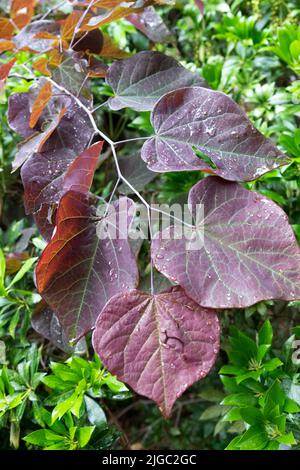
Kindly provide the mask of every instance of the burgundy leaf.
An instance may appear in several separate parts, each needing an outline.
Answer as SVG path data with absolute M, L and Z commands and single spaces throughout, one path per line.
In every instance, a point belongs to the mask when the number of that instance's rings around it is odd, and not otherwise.
M 52 236 L 55 226 L 55 222 L 56 206 L 51 204 L 43 204 L 39 210 L 33 214 L 33 218 L 38 229 L 43 238 L 48 242 L 49 242 Z
M 170 42 L 174 37 L 161 18 L 152 6 L 146 8 L 142 13 L 138 14 L 133 14 L 129 15 L 126 19 L 131 22 L 134 26 L 144 34 L 153 42 Z
M 93 178 L 99 155 L 102 148 L 103 142 L 99 142 L 85 150 L 75 158 L 72 151 L 55 151 L 35 154 L 22 168 L 21 174 L 25 192 L 25 208 L 27 214 L 38 212 L 42 205 L 57 205 L 63 194 L 69 190 L 73 190 L 85 193 L 89 191 Z
M 94 326 L 96 319 L 106 302 L 115 294 L 136 287 L 138 280 L 138 271 L 136 261 L 127 238 L 122 238 L 124 234 L 124 222 L 127 230 L 133 218 L 132 210 L 134 205 L 129 199 L 123 198 L 109 208 L 108 214 L 99 221 L 96 210 L 91 204 L 89 196 L 75 191 L 69 191 L 62 197 L 57 211 L 56 222 L 56 230 L 40 259 L 36 269 L 37 288 L 46 302 L 56 313 L 68 339 L 77 340 Z M 114 238 L 108 230 L 108 238 L 100 237 L 99 231 L 105 230 L 106 225 L 112 223 L 113 208 L 117 213 L 117 218 L 115 222 L 116 233 Z
M 272 142 L 255 129 L 248 119 L 245 113 L 231 98 L 220 92 L 200 87 L 178 89 L 162 97 L 155 107 L 152 114 L 152 123 L 157 135 L 145 143 L 142 150 L 142 157 L 150 169 L 157 172 L 195 170 L 207 170 L 209 166 L 196 156 L 193 148 L 196 148 L 212 161 L 217 169 L 210 168 L 210 171 L 226 179 L 236 181 L 252 180 L 271 170 L 289 162 L 288 157 L 281 153 Z
M 191 72 L 183 67 L 174 59 L 159 52 L 149 51 L 145 51 L 139 53 L 128 59 L 113 63 L 109 69 L 106 78 L 107 83 L 111 86 L 116 95 L 108 101 L 111 109 L 118 110 L 125 107 L 130 107 L 138 111 L 145 111 L 153 109 L 156 102 L 166 93 L 179 87 L 195 85 L 205 86 L 204 80 L 196 73 Z
M 28 93 L 21 92 L 23 93 L 15 93 L 9 96 L 8 101 L 8 121 L 11 129 L 20 134 L 23 138 L 27 138 L 31 136 L 35 133 L 34 129 L 30 128 L 29 124 L 31 111 L 29 105 Z
M 58 126 L 63 117 L 66 113 L 66 108 L 61 108 L 54 116 L 49 124 L 43 132 L 38 132 L 20 144 L 14 160 L 12 166 L 14 171 L 18 169 L 26 160 L 35 153 L 40 152 L 43 148 L 46 142 L 50 137 Z
M 217 316 L 215 312 L 201 307 L 188 297 L 179 286 L 160 294 L 153 295 L 137 291 L 120 294 L 112 298 L 104 308 L 97 321 L 93 337 L 94 348 L 107 368 L 120 379 L 132 387 L 136 392 L 153 400 L 158 404 L 162 412 L 166 417 L 170 416 L 173 404 L 184 391 L 196 381 L 205 377 L 215 362 L 219 347 L 219 325 Z
M 152 256 L 157 269 L 170 279 L 183 287 L 188 295 L 201 305 L 213 308 L 243 308 L 267 299 L 295 300 L 300 298 L 300 250 L 291 227 L 283 210 L 272 201 L 257 193 L 246 190 L 237 183 L 227 182 L 217 177 L 208 177 L 195 185 L 189 193 L 189 206 L 194 218 L 196 218 L 196 204 L 202 204 L 205 212 L 204 220 L 198 214 L 197 227 L 183 237 L 179 237 L 179 226 L 169 228 L 157 235 L 152 245 Z M 200 242 L 200 229 L 204 232 L 204 246 L 191 245 L 194 234 Z

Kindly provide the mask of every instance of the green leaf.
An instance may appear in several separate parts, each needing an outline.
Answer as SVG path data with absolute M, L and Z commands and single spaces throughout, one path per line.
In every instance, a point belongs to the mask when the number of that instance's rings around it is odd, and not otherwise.
M 91 426 L 87 427 L 83 427 L 79 429 L 78 434 L 78 439 L 80 448 L 82 448 L 86 446 L 90 440 L 93 432 L 95 428 L 95 426 Z
M 10 290 L 12 286 L 23 278 L 26 273 L 30 270 L 33 265 L 38 259 L 37 257 L 33 257 L 35 258 L 31 258 L 27 259 L 15 276 L 7 288 L 7 290 Z
M 262 425 L 256 425 L 250 427 L 241 437 L 238 443 L 238 448 L 241 450 L 261 450 L 265 448 L 269 441 L 268 437 Z
M 270 360 L 265 363 L 264 364 L 264 369 L 269 372 L 274 370 L 283 365 L 283 362 L 278 358 L 274 358 Z
M 225 408 L 221 405 L 213 405 L 209 407 L 201 414 L 201 415 L 199 419 L 202 421 L 204 420 L 208 420 L 216 418 L 222 416 L 222 415 L 225 411 Z
M 266 320 L 262 326 L 258 333 L 258 344 L 261 345 L 271 345 L 272 343 L 273 335 L 273 331 L 272 326 L 269 320 Z
M 228 421 L 230 422 L 242 420 L 241 419 L 240 409 L 237 407 L 233 407 L 235 408 L 232 408 L 223 416 L 222 421 Z
M 221 374 L 238 375 L 242 374 L 244 373 L 244 369 L 242 369 L 233 365 L 229 364 L 222 366 L 222 367 L 219 372 Z
M 88 419 L 91 424 L 95 426 L 99 429 L 105 429 L 107 426 L 107 420 L 104 412 L 97 402 L 88 396 L 84 397 L 86 407 L 87 415 Z
M 255 398 L 252 394 L 248 393 L 236 393 L 227 396 L 223 399 L 222 404 L 225 405 L 230 406 L 247 407 L 250 405 L 255 405 L 257 402 L 257 398 Z
M 258 408 L 252 407 L 248 406 L 250 407 L 242 408 L 240 411 L 241 418 L 247 423 L 251 425 L 254 425 L 262 423 L 264 419 L 262 414 L 260 410 Z
M 290 433 L 282 435 L 276 439 L 279 443 L 285 444 L 288 445 L 292 445 L 296 444 L 296 442 L 294 436 L 292 432 L 288 432 Z
M 67 412 L 71 410 L 71 409 L 74 405 L 77 399 L 77 395 L 75 394 L 74 394 L 69 397 L 69 398 L 62 402 L 56 405 L 52 412 L 52 425 L 58 419 L 62 418 Z
M 112 391 L 116 393 L 119 393 L 128 391 L 128 388 L 114 376 L 110 375 L 109 375 L 103 379 L 103 383 L 107 385 L 110 389 Z
M 6 266 L 4 254 L 1 248 L 0 249 L 0 293 L 1 295 L 5 295 L 5 288 L 4 284 L 5 276 L 5 272 Z
M 287 398 L 284 404 L 284 406 L 283 408 L 286 413 L 299 413 L 300 411 L 300 407 L 293 399 Z

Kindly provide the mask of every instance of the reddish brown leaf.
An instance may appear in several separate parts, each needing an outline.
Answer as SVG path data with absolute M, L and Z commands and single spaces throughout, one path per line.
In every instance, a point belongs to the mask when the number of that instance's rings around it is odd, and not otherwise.
M 85 193 L 88 192 L 91 186 L 94 174 L 97 164 L 99 156 L 103 146 L 103 141 L 102 141 L 95 144 L 84 151 L 74 160 L 68 168 L 65 174 L 62 187 L 64 193 L 65 191 L 72 190 L 77 191 Z
M 36 98 L 33 104 L 30 119 L 29 124 L 31 128 L 34 128 L 38 121 L 44 109 L 48 103 L 51 98 L 52 94 L 52 86 L 50 82 L 49 81 L 45 81 L 45 82 L 40 89 Z
M 64 22 L 61 28 L 61 36 L 62 40 L 69 42 L 72 38 L 77 25 L 82 15 L 82 12 L 74 10 L 71 14 L 70 14 Z
M 12 0 L 11 7 L 10 15 L 12 19 L 18 28 L 21 29 L 27 25 L 31 20 L 33 16 L 34 12 L 35 0 Z
M 55 116 L 46 129 L 42 133 L 37 133 L 30 137 L 25 141 L 21 143 L 18 150 L 14 161 L 12 166 L 14 171 L 20 167 L 32 154 L 39 152 L 55 130 L 59 124 L 66 112 L 66 108 L 62 108 Z
M 14 50 L 15 48 L 15 43 L 9 40 L 0 40 L 0 53 Z
M 117 295 L 108 302 L 99 316 L 93 336 L 93 344 L 96 351 L 107 368 L 120 379 L 132 387 L 136 392 L 153 400 L 158 404 L 162 412 L 166 417 L 170 416 L 173 404 L 184 391 L 196 381 L 205 377 L 215 362 L 219 349 L 219 325 L 217 316 L 214 310 L 209 310 L 201 307 L 187 296 L 182 288 L 176 287 L 160 294 L 154 295 L 137 291 Z
M 15 28 L 14 27 L 8 18 L 0 17 L 0 38 L 2 39 L 6 39 L 10 40 L 12 37 L 14 33 Z
M 132 201 L 122 198 L 114 207 L 117 215 L 116 226 L 116 238 L 109 235 L 107 239 L 103 239 L 97 234 L 109 221 L 112 214 L 110 207 L 107 216 L 99 219 L 88 195 L 73 191 L 68 191 L 61 199 L 57 213 L 57 222 L 56 231 L 41 257 L 36 270 L 37 287 L 44 299 L 56 313 L 69 339 L 77 340 L 93 327 L 98 316 L 106 302 L 115 294 L 134 288 L 138 280 L 138 272 L 135 258 L 127 239 L 122 239 L 119 224 L 120 218 L 124 219 L 127 229 L 133 219 L 128 212 L 132 205 Z M 119 211 L 119 207 L 125 202 L 125 207 Z
M 63 59 L 63 54 L 61 53 L 56 49 L 52 49 L 49 54 L 49 65 L 50 65 L 54 67 L 58 67 L 61 63 Z
M 15 63 L 16 61 L 16 59 L 15 58 L 4 64 L 0 64 L 0 80 L 5 80 L 9 74 L 11 69 Z
M 122 59 L 128 57 L 129 55 L 127 52 L 119 48 L 114 42 L 107 34 L 103 33 L 103 46 L 100 54 L 102 57 L 118 59 Z
M 51 74 L 47 67 L 48 63 L 48 59 L 46 58 L 41 58 L 35 61 L 34 61 L 32 65 L 33 69 L 39 72 L 43 75 L 47 76 L 51 76 Z

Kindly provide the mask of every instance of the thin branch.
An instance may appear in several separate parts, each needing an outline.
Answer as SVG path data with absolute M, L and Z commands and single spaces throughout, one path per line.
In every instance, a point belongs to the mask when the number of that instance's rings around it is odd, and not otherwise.
M 83 22 L 90 9 L 91 9 L 96 0 L 91 0 L 91 1 L 86 9 L 81 16 L 74 30 L 72 38 L 70 44 L 70 48 L 72 47 L 73 43 L 77 33 L 78 33 Z

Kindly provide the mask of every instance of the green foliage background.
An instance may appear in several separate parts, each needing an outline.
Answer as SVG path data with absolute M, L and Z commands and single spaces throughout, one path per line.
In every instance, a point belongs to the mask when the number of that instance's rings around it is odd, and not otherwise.
M 299 302 L 263 302 L 244 310 L 222 312 L 222 352 L 212 374 L 199 384 L 195 384 L 176 404 L 172 419 L 165 421 L 154 404 L 134 395 L 103 368 L 99 359 L 91 354 L 90 339 L 65 353 L 32 330 L 30 320 L 40 299 L 34 287 L 33 269 L 44 245 L 31 221 L 25 218 L 22 202 L 22 187 L 18 173 L 11 175 L 11 163 L 18 139 L 9 129 L 6 121 L 7 97 L 12 93 L 29 89 L 30 81 L 17 77 L 10 77 L 5 92 L 0 95 L 0 214 L 1 218 L 0 247 L 0 448 L 93 449 L 123 448 L 178 449 L 257 449 L 300 448 L 300 354 L 296 353 L 300 343 Z M 293 158 L 293 163 L 246 185 L 272 199 L 285 210 L 300 241 L 300 78 L 300 1 L 262 0 L 206 1 L 204 19 L 192 0 L 176 2 L 176 8 L 164 7 L 159 10 L 166 23 L 176 34 L 176 46 L 158 44 L 150 46 L 175 57 L 188 68 L 202 74 L 212 88 L 226 92 L 243 107 L 256 127 Z M 115 140 L 143 135 L 150 125 L 148 113 L 137 114 L 129 109 L 121 114 L 100 108 L 96 118 L 108 135 Z M 171 173 L 158 176 L 143 189 L 148 198 L 167 203 L 185 200 L 189 189 L 204 175 L 192 173 Z M 150 47 L 149 41 L 128 22 L 122 20 L 107 26 L 118 45 L 133 53 Z M 107 198 L 114 183 L 112 164 L 108 159 L 97 173 L 94 183 L 94 193 Z M 96 105 L 111 91 L 101 81 L 94 80 L 93 89 Z M 149 268 L 146 248 L 145 246 L 140 268 L 146 279 Z M 30 60 L 28 53 L 18 53 L 18 64 Z M 15 252 L 23 254 L 23 260 L 14 264 L 11 258 Z

